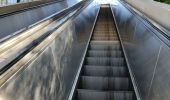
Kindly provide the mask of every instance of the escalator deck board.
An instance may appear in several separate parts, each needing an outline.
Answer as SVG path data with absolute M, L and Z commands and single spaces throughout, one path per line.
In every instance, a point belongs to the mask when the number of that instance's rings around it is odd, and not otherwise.
M 75 98 L 78 100 L 136 100 L 136 98 L 128 71 L 121 47 L 120 43 L 114 23 L 112 17 L 111 11 L 107 8 L 101 8 L 92 36 L 88 49 L 84 63 L 77 85 L 76 94 Z

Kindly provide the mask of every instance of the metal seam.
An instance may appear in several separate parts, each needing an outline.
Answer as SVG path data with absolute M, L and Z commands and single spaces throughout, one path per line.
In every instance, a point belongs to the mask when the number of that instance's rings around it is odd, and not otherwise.
M 133 42 L 134 40 L 136 31 L 137 25 L 137 21 L 135 24 L 135 29 L 133 33 Z
M 159 59 L 160 53 L 162 49 L 162 44 L 159 49 L 159 50 L 156 61 L 154 68 L 154 70 L 153 74 L 149 88 L 147 98 L 147 100 L 149 99 L 149 96 L 153 82 L 155 75 L 157 67 L 157 66 Z

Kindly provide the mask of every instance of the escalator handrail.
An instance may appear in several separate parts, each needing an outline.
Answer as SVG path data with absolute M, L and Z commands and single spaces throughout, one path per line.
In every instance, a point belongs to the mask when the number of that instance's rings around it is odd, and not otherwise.
M 14 60 L 13 60 L 5 65 L 6 66 L 0 66 L 2 67 L 0 71 L 0 75 L 1 75 L 5 72 L 20 59 L 25 55 L 31 50 L 39 44 L 39 42 L 44 40 L 46 36 L 47 37 L 49 36 L 47 35 L 51 35 L 49 34 L 53 32 L 51 31 L 49 32 L 48 33 L 48 34 L 44 34 L 44 35 L 40 37 L 40 39 L 32 41 L 34 42 L 34 45 L 33 45 L 25 50 L 25 51 L 18 56 L 19 57 L 14 58 Z M 62 14 L 64 17 L 66 13 L 67 14 L 74 10 L 78 9 L 78 8 L 82 7 L 83 4 L 87 2 L 86 1 L 82 1 L 80 2 L 77 4 L 76 4 L 70 8 L 68 8 L 62 12 L 61 11 L 58 15 L 60 20 L 61 18 L 62 20 Z
M 139 11 L 142 15 L 141 15 L 134 10 L 135 8 L 131 6 L 129 6 L 126 2 L 119 0 L 118 0 L 123 6 L 124 4 L 124 7 L 128 9 L 132 14 L 138 16 L 136 18 L 142 22 L 147 28 L 148 26 L 147 27 L 146 23 L 150 25 L 152 25 L 150 26 L 158 32 L 153 32 L 155 31 L 151 30 L 158 38 L 159 39 L 164 43 L 170 48 L 170 35 L 167 33 L 170 33 L 167 29 L 164 28 L 160 25 L 156 23 L 158 26 L 155 25 L 153 21 L 152 23 L 152 20 L 146 16 L 144 15 Z
M 0 18 L 2 18 L 16 14 L 20 13 L 31 10 L 41 7 L 49 5 L 55 3 L 62 2 L 64 0 L 60 0 L 56 1 L 52 1 L 41 4 L 38 4 L 38 5 L 26 8 L 25 8 L 11 12 L 7 13 L 0 14 Z
M 20 34 L 20 33 L 32 28 L 35 27 L 35 26 L 40 24 L 48 20 L 53 19 L 53 17 L 58 16 L 62 16 L 64 13 L 72 11 L 75 9 L 76 9 L 84 2 L 86 1 L 80 1 L 80 2 L 68 8 L 66 8 L 49 16 L 35 23 L 21 29 L 15 32 L 8 36 L 1 39 L 0 40 L 0 44 L 1 44 L 11 38 Z
M 50 42 L 51 44 L 50 40 L 47 44 L 46 42 L 44 46 L 42 46 L 42 44 L 41 45 L 42 47 L 40 49 L 38 46 L 39 44 L 34 47 L 36 48 L 30 49 L 32 50 L 27 53 L 22 55 L 24 55 L 24 56 L 18 60 L 15 62 L 13 63 L 17 64 L 15 63 L 21 63 L 25 62 L 25 59 L 21 59 L 24 57 L 26 57 L 28 61 L 29 62 L 27 62 L 23 65 L 19 64 L 19 68 L 18 65 L 10 65 L 13 66 L 15 67 L 10 67 L 11 68 L 10 70 L 6 70 L 5 72 L 0 75 L 1 80 L 0 81 L 0 87 L 2 87 L 9 79 L 13 77 L 17 77 L 22 71 L 26 69 L 26 67 L 28 67 L 27 65 L 29 64 L 36 59 L 37 56 L 42 52 L 43 52 L 48 45 Z M 67 21 L 71 18 L 71 19 L 73 18 L 77 15 L 85 8 L 90 4 L 92 0 L 87 0 L 87 3 L 85 0 L 85 4 L 80 6 L 80 8 L 76 9 L 77 11 L 71 16 L 66 20 L 61 23 L 56 29 L 57 29 L 66 23 L 69 24 L 67 23 L 71 23 L 71 21 Z M 29 55 L 33 53 L 35 55 L 29 56 Z M 37 48 L 38 48 L 38 52 L 37 53 Z M 16 68 L 15 68 L 16 66 L 18 67 Z M 49 39 L 52 40 L 54 39 Z M 35 50 L 36 52 L 34 52 Z

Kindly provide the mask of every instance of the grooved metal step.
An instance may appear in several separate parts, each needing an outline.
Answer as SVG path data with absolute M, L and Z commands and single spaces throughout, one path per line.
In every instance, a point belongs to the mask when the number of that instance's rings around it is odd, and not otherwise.
M 122 57 L 122 52 L 117 50 L 118 51 L 114 51 L 102 50 L 104 51 L 100 50 L 89 50 L 88 52 L 88 56 L 93 57 Z
M 101 30 L 97 29 L 95 31 L 94 29 L 94 34 L 97 33 L 101 32 L 99 33 L 103 32 L 101 33 L 112 33 L 113 34 L 117 32 L 111 29 L 104 30 L 100 29 Z
M 106 66 L 110 66 L 108 65 L 113 66 L 124 66 L 125 64 L 124 58 L 118 58 L 104 57 L 87 57 L 86 60 L 86 65 L 93 65 Z
M 131 88 L 129 82 L 129 78 L 125 77 L 104 77 L 88 76 L 81 76 L 80 86 L 79 89 L 81 88 L 82 89 L 96 90 L 111 91 L 124 91 L 131 90 Z
M 89 47 L 89 49 L 96 50 L 120 50 L 121 49 L 120 45 L 118 41 L 91 41 Z
M 105 39 L 112 38 L 110 39 L 114 38 L 112 39 L 119 38 L 112 35 L 107 35 L 109 36 L 105 35 L 106 36 L 102 35 L 98 36 L 100 35 L 94 35 L 92 38 L 92 39 L 97 38 L 107 38 Z
M 119 45 L 120 47 L 120 42 L 118 41 L 101 41 L 97 40 L 96 42 L 96 40 L 92 40 L 91 42 L 90 40 L 90 45 L 109 45 L 107 46 Z
M 95 36 L 100 37 L 108 37 L 113 36 L 114 37 L 118 35 L 114 34 L 106 34 L 98 33 L 94 33 L 93 37 L 97 37 Z
M 85 67 L 84 65 L 83 76 L 102 76 L 117 77 L 127 77 L 128 75 L 127 71 L 125 67 L 126 66 L 92 66 L 86 65 Z
M 118 40 L 118 38 L 116 37 L 92 37 L 93 40 L 101 40 L 99 41 L 104 40 Z
M 101 91 L 89 90 L 83 89 L 79 89 L 77 90 L 78 94 L 78 100 L 134 100 L 135 96 L 134 98 L 134 92 L 132 91 Z

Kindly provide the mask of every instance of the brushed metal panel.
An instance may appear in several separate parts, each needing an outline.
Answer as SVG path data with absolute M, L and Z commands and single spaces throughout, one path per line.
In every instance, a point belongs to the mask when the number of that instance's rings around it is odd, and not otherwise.
M 83 0 L 66 0 L 68 5 L 71 6 Z
M 66 100 L 69 93 L 78 68 L 85 48 L 90 35 L 90 32 L 95 19 L 95 17 L 97 13 L 97 9 L 99 9 L 99 6 L 95 6 L 97 5 L 93 3 L 86 8 L 78 15 L 72 20 L 68 20 L 72 22 L 64 29 L 62 31 L 55 39 L 31 64 L 27 65 L 26 69 L 20 71 L 5 83 L 0 89 L 0 98 L 7 100 Z
M 165 45 L 163 45 L 162 50 L 161 50 L 159 58 L 155 72 L 154 78 L 152 84 L 151 89 L 150 91 L 148 100 L 169 100 L 170 98 L 170 94 L 169 96 L 170 90 L 170 78 L 169 80 L 170 76 L 170 59 L 169 61 L 170 55 L 170 48 Z
M 128 54 L 127 54 L 129 58 L 128 58 L 131 64 L 131 68 L 135 76 L 135 80 L 136 79 L 140 94 L 144 100 L 146 100 L 151 82 L 155 66 L 156 62 L 160 47 L 161 44 L 158 38 L 155 37 L 152 32 L 147 29 L 146 28 L 143 24 L 139 24 L 136 29 L 135 36 L 133 37 L 134 39 L 131 43 L 125 42 L 125 49 L 127 50 Z
M 153 76 L 159 51 L 162 44 L 162 41 L 152 32 L 156 32 L 159 34 L 157 30 L 155 30 L 152 26 L 148 24 L 138 15 L 136 15 L 131 12 L 125 7 L 121 3 L 117 3 L 119 4 L 114 8 L 115 10 L 114 12 L 116 20 L 120 34 L 121 40 L 122 38 L 123 45 L 125 49 L 131 69 L 138 87 L 139 93 L 142 99 L 143 100 L 147 100 L 147 95 L 148 97 L 149 90 Z

